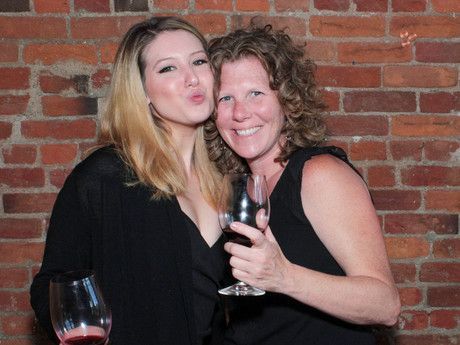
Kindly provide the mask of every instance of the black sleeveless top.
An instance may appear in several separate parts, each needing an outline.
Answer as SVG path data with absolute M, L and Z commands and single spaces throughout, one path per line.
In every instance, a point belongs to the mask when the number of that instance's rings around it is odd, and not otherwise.
M 223 314 L 217 311 L 221 308 L 219 297 L 217 290 L 221 287 L 220 283 L 223 279 L 228 263 L 228 259 L 223 248 L 225 242 L 225 238 L 222 234 L 217 241 L 210 247 L 204 239 L 193 221 L 184 213 L 184 217 L 190 234 L 192 254 L 192 274 L 193 296 L 193 307 L 198 341 L 197 345 L 206 345 L 217 344 L 215 339 L 219 338 L 214 334 L 222 329 L 216 329 L 222 326 L 223 320 L 215 320 L 215 318 L 223 317 Z
M 299 302 L 285 295 L 274 293 L 268 293 L 261 297 L 234 297 L 227 300 L 230 307 L 230 324 L 225 336 L 225 344 L 252 345 L 330 345 L 362 345 L 375 344 L 375 340 L 370 327 L 362 327 L 345 322 Z M 292 262 L 308 268 L 329 274 L 343 276 L 344 272 L 317 236 L 309 221 L 304 214 L 301 199 L 301 192 L 302 170 L 305 162 L 315 155 L 328 153 L 338 157 L 348 163 L 345 153 L 341 149 L 334 147 L 301 149 L 292 155 L 270 197 L 272 211 L 269 224 L 285 256 Z

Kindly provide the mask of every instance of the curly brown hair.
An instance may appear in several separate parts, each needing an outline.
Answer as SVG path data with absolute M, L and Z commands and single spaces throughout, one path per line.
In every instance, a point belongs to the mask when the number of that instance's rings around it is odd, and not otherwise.
M 216 90 L 220 87 L 220 80 L 222 65 L 227 62 L 232 62 L 251 55 L 257 58 L 267 72 L 269 77 L 270 88 L 277 91 L 279 102 L 284 112 L 286 120 L 281 133 L 288 139 L 279 145 L 281 150 L 276 162 L 285 163 L 294 152 L 301 148 L 317 146 L 325 139 L 325 126 L 322 115 L 326 107 L 321 99 L 314 76 L 315 64 L 309 59 L 305 57 L 303 47 L 296 45 L 283 30 L 274 30 L 270 24 L 260 28 L 252 23 L 248 28 L 236 30 L 222 37 L 211 39 L 209 46 L 210 60 L 215 72 L 216 84 Z M 205 136 L 211 160 L 215 161 L 221 172 L 240 172 L 248 170 L 246 162 L 234 154 L 221 138 L 215 124 L 215 115 L 205 123 Z

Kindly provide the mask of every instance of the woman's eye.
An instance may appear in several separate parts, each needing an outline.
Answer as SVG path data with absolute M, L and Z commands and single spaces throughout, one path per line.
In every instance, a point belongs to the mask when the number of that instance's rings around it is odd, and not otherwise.
M 251 93 L 253 96 L 257 96 L 263 94 L 262 92 L 258 91 L 252 91 Z
M 159 73 L 163 73 L 172 71 L 175 68 L 172 66 L 168 66 L 161 68 L 159 71 Z
M 225 102 L 230 101 L 231 97 L 229 96 L 224 96 L 218 99 L 220 100 L 217 101 L 221 102 Z
M 201 65 L 209 63 L 208 62 L 208 60 L 204 59 L 197 59 L 199 60 L 196 60 L 192 63 L 195 65 L 199 65 L 197 66 Z

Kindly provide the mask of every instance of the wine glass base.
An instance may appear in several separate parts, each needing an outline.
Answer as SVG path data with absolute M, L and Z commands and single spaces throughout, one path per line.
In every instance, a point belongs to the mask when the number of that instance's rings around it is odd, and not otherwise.
M 265 291 L 261 289 L 248 285 L 243 282 L 239 282 L 231 286 L 218 290 L 219 294 L 230 296 L 261 296 L 265 294 Z

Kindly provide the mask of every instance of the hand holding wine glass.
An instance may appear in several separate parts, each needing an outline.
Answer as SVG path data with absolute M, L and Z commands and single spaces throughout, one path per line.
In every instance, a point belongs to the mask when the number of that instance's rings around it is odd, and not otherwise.
M 97 284 L 94 272 L 89 270 L 84 270 L 80 271 L 73 271 L 58 275 L 52 278 L 50 284 L 50 308 L 52 324 L 57 336 L 63 345 L 98 345 L 107 344 L 109 334 L 111 327 L 111 313 L 109 308 L 104 301 L 102 294 Z
M 231 222 L 239 222 L 260 229 L 262 232 L 268 225 L 270 210 L 267 183 L 264 175 L 246 174 L 227 174 L 224 178 L 223 188 L 220 200 L 218 212 L 220 225 L 229 240 L 236 243 L 247 246 L 251 246 L 251 242 L 248 238 L 233 231 L 230 227 Z M 244 296 L 258 296 L 262 295 L 266 292 L 239 281 L 236 284 L 220 290 L 218 292 L 225 295 Z

